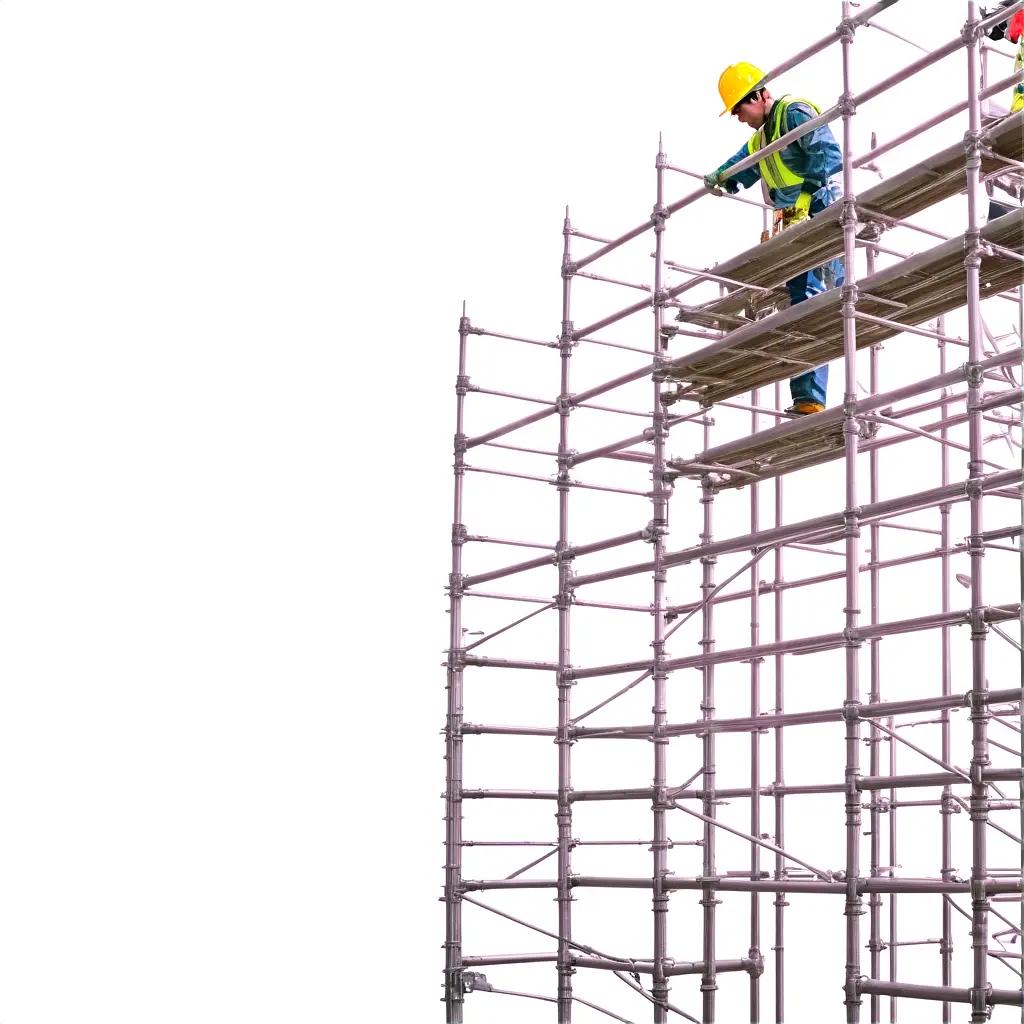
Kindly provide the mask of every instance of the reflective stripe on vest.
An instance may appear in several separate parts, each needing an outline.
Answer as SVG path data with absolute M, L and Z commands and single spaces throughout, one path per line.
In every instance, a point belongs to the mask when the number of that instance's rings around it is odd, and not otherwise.
M 1012 95 L 1011 108 L 1011 113 L 1016 113 L 1024 109 L 1024 82 L 1020 82 L 1016 86 Z M 1022 36 L 1020 42 L 1014 65 L 1014 71 L 1017 72 L 1024 68 L 1024 36 Z
M 748 141 L 747 148 L 749 155 L 777 140 L 784 134 L 785 115 L 790 104 L 798 102 L 807 106 L 817 115 L 821 110 L 808 100 L 783 96 L 774 104 L 769 121 Z M 772 191 L 787 187 L 801 185 L 805 179 L 791 170 L 782 159 L 780 150 L 759 161 L 757 165 L 764 185 Z

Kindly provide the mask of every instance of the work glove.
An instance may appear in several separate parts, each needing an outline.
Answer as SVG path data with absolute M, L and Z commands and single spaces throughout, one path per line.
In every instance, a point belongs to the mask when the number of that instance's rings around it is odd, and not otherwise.
M 807 192 L 802 191 L 799 195 L 787 219 L 789 226 L 810 218 L 810 213 L 811 195 Z
M 718 172 L 717 170 L 704 176 L 703 181 L 707 188 L 714 191 L 720 191 L 722 187 L 722 183 Z

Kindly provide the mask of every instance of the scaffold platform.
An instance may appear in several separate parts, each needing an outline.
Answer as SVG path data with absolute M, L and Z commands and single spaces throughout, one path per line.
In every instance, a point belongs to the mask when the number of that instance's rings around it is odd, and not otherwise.
M 733 330 L 709 346 L 671 361 L 658 375 L 662 380 L 681 382 L 675 398 L 695 398 L 705 406 L 796 375 L 840 357 L 843 352 L 843 326 L 840 314 L 843 292 L 837 288 Z M 857 348 L 871 347 L 902 332 L 904 325 L 915 326 L 966 304 L 966 283 L 963 272 L 967 234 L 963 234 L 860 281 L 857 286 Z M 1024 210 L 1017 210 L 986 224 L 979 232 L 982 298 L 1017 288 L 1021 280 L 1021 257 L 1024 252 Z

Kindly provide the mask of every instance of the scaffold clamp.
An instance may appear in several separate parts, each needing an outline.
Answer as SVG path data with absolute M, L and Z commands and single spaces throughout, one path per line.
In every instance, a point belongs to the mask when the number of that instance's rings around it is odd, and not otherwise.
M 843 226 L 851 226 L 856 227 L 859 222 L 857 210 L 857 202 L 854 197 L 848 196 L 841 200 L 842 204 L 842 212 L 840 216 L 840 224 Z M 851 288 L 855 289 L 856 285 L 845 285 L 841 292 L 847 288 Z
M 668 529 L 664 523 L 659 523 L 655 520 L 650 520 L 644 528 L 642 534 L 642 538 L 645 543 L 653 543 L 657 540 L 667 535 Z
M 984 370 L 980 364 L 971 362 L 964 364 L 964 374 L 967 384 L 971 387 L 981 387 L 984 382 Z
M 966 45 L 969 46 L 982 37 L 983 33 L 979 21 L 967 21 L 964 25 L 961 31 L 960 35 Z
M 462 972 L 462 987 L 463 993 L 467 993 L 475 991 L 493 991 L 493 987 L 488 981 L 486 977 L 483 973 L 467 971 Z
M 748 971 L 751 977 L 760 977 L 764 971 L 764 958 L 758 947 L 751 947 L 748 951 L 748 956 L 751 962 Z

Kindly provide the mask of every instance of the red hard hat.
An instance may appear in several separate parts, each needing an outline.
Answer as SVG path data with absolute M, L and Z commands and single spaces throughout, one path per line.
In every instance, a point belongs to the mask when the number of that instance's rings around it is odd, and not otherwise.
M 1009 22 L 1006 34 L 1008 39 L 1014 43 L 1018 42 L 1024 34 L 1024 8 L 1015 12 Z

